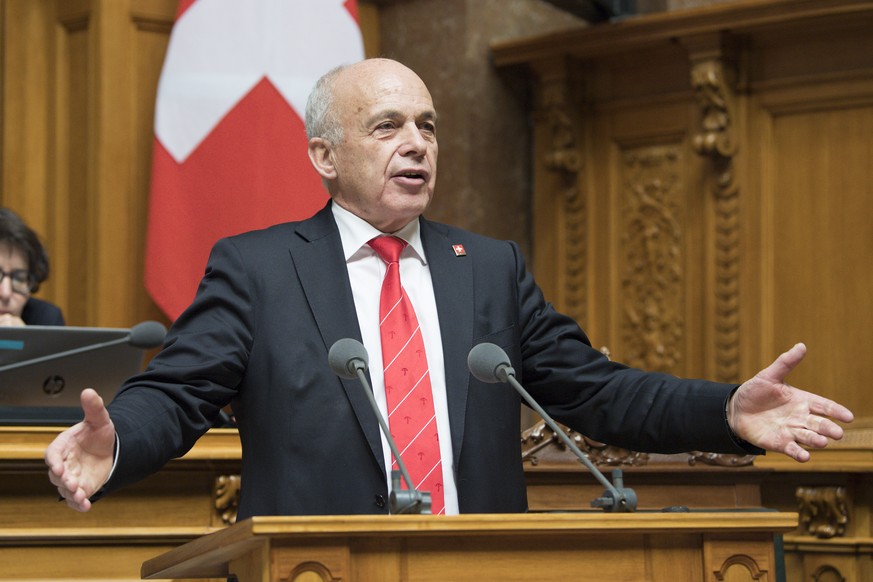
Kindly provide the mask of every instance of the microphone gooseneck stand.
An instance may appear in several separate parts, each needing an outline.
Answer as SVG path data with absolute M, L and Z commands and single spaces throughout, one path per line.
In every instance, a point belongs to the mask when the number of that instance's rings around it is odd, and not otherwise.
M 389 495 L 389 510 L 391 514 L 431 514 L 431 493 L 420 491 L 415 488 L 395 442 L 390 433 L 388 426 L 379 409 L 365 373 L 368 365 L 368 355 L 362 343 L 350 338 L 343 338 L 334 343 L 329 352 L 329 363 L 333 372 L 342 378 L 349 379 L 357 378 L 361 384 L 399 468 L 391 471 L 391 491 Z M 407 489 L 401 488 L 401 477 L 406 484 Z
M 489 343 L 482 343 L 473 347 L 468 356 L 468 367 L 475 378 L 487 383 L 509 383 L 542 418 L 545 422 L 605 488 L 604 494 L 591 501 L 591 506 L 600 508 L 607 512 L 634 512 L 637 507 L 637 496 L 632 489 L 624 487 L 622 472 L 619 468 L 612 471 L 614 484 L 609 481 L 588 457 L 542 408 L 515 378 L 515 371 L 510 365 L 508 356 L 499 346 Z

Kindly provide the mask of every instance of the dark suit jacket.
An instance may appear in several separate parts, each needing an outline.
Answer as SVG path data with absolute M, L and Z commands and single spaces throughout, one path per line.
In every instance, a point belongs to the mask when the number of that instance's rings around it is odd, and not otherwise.
M 347 337 L 361 339 L 339 233 L 328 207 L 312 218 L 226 239 L 216 243 L 195 300 L 170 330 L 164 348 L 143 374 L 128 381 L 109 407 L 119 435 L 120 455 L 108 492 L 156 471 L 170 458 L 184 454 L 212 424 L 222 407 L 231 402 L 238 423 L 243 450 L 240 516 L 265 515 L 386 513 L 387 494 L 378 424 L 358 381 L 338 380 L 327 364 L 328 349 L 336 340 Z M 466 363 L 467 354 L 475 343 L 493 342 L 507 350 L 520 380 L 547 411 L 565 423 L 598 440 L 639 450 L 674 452 L 693 450 L 744 452 L 734 442 L 724 420 L 725 400 L 734 386 L 648 374 L 610 362 L 591 346 L 579 326 L 546 303 L 514 243 L 498 241 L 422 219 L 421 234 L 432 275 L 443 344 L 455 471 L 461 512 L 523 512 L 527 506 L 520 452 L 519 396 L 509 385 L 481 383 L 470 376 Z M 455 256 L 453 244 L 464 244 L 466 256 Z
M 32 297 L 30 297 L 27 302 L 22 312 L 22 319 L 26 325 L 36 325 L 59 326 L 65 325 L 65 321 L 61 309 L 52 303 Z

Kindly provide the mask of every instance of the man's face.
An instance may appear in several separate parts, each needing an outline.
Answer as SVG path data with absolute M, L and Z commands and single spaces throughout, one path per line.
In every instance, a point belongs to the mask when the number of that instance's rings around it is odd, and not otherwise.
M 347 69 L 336 79 L 334 109 L 343 128 L 344 138 L 339 144 L 326 145 L 329 172 L 319 172 L 327 179 L 334 201 L 384 232 L 396 231 L 426 210 L 432 198 L 435 184 L 438 147 L 436 136 L 436 115 L 430 94 L 421 79 L 409 69 L 393 61 L 380 59 L 361 62 Z

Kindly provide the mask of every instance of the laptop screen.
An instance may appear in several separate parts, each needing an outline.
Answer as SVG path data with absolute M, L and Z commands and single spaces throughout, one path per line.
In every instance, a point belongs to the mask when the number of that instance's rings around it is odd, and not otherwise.
M 131 334 L 131 329 L 106 328 L 39 326 L 0 328 L 0 424 L 70 424 L 82 419 L 79 401 L 80 391 L 89 387 L 97 391 L 106 403 L 110 402 L 123 381 L 143 369 L 145 348 L 133 346 L 127 341 Z M 17 364 L 12 370 L 3 368 Z

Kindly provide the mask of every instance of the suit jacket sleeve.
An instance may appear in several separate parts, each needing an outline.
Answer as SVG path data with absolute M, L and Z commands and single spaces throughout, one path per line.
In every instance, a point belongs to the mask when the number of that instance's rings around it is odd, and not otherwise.
M 111 491 L 141 479 L 158 470 L 170 459 L 183 455 L 214 423 L 222 408 L 231 401 L 244 374 L 252 341 L 252 299 L 244 263 L 232 241 L 222 240 L 215 245 L 195 300 L 173 325 L 165 340 L 164 347 L 143 373 L 126 381 L 108 407 L 119 437 L 118 464 L 106 491 Z
M 558 420 L 596 440 L 640 451 L 671 453 L 693 450 L 734 453 L 747 453 L 737 443 L 725 421 L 725 404 L 736 385 L 680 378 L 671 375 L 634 369 L 609 360 L 593 347 L 577 322 L 559 313 L 546 301 L 526 268 L 517 246 L 513 243 L 519 292 L 520 350 L 518 357 L 521 380 L 544 408 Z

